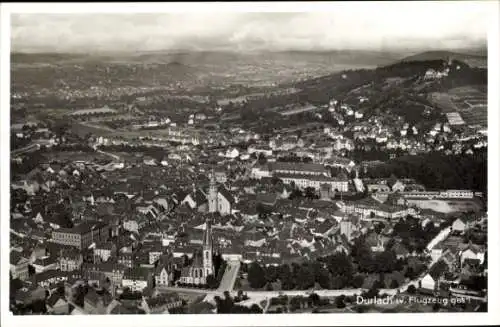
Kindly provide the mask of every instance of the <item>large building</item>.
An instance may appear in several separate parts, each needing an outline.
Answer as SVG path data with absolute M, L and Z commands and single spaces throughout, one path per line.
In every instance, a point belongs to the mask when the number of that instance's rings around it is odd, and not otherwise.
M 308 163 L 283 162 L 282 162 L 276 162 L 268 164 L 268 169 L 274 174 L 284 174 L 301 175 L 322 176 L 331 177 L 330 172 L 327 168 L 320 164 Z
M 295 184 L 296 187 L 300 189 L 311 187 L 319 191 L 322 185 L 326 185 L 330 186 L 332 191 L 341 192 L 348 192 L 348 180 L 324 176 L 325 175 L 309 175 L 287 174 L 279 173 L 275 175 L 275 176 L 282 180 L 286 184 Z
M 284 162 L 273 162 L 268 164 L 252 168 L 251 174 L 253 178 L 259 179 L 263 177 L 270 177 L 277 174 L 297 175 L 314 176 L 320 176 L 331 177 L 329 169 L 320 164 L 308 163 Z
M 252 178 L 260 179 L 264 177 L 269 177 L 274 176 L 280 178 L 286 184 L 293 184 L 300 189 L 311 187 L 319 191 L 322 184 L 329 185 L 333 191 L 344 192 L 348 192 L 348 180 L 344 179 L 331 177 L 330 170 L 320 164 L 308 163 L 282 162 L 274 162 L 267 165 L 252 168 L 251 175 Z
M 61 228 L 52 232 L 52 241 L 59 244 L 73 246 L 81 250 L 87 248 L 94 243 L 98 244 L 107 241 L 110 236 L 110 226 L 102 222 L 96 222 L 86 221 L 72 228 Z
M 214 172 L 212 172 L 210 176 L 210 182 L 209 191 L 207 195 L 209 213 L 213 213 L 217 212 L 222 215 L 228 215 L 232 213 L 232 209 L 235 203 L 235 199 L 231 194 L 226 188 L 222 187 L 218 189 Z
M 413 213 L 415 211 L 411 208 L 405 207 L 397 205 L 390 205 L 376 201 L 372 197 L 356 201 L 348 202 L 341 208 L 342 211 L 349 214 L 359 214 L 364 219 L 380 218 L 391 219 L 398 219 L 406 216 Z
M 201 250 L 197 251 L 193 254 L 193 261 L 191 265 L 182 269 L 181 271 L 180 282 L 186 284 L 202 285 L 207 284 L 207 276 L 216 274 L 215 273 L 213 262 L 213 240 L 211 228 L 211 222 L 207 220 L 203 238 L 203 245 Z

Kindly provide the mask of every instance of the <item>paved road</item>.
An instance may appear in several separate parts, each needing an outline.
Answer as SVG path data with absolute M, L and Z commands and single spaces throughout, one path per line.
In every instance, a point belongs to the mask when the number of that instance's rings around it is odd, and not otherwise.
M 157 286 L 156 288 L 160 293 L 163 292 L 171 292 L 188 293 L 204 295 L 222 295 L 223 292 L 219 292 L 218 290 L 198 289 L 194 288 L 174 287 Z
M 269 309 L 271 302 L 271 298 L 267 298 L 267 301 L 265 306 L 263 310 L 263 313 L 267 313 Z
M 11 156 L 19 155 L 24 153 L 31 152 L 38 150 L 40 148 L 40 144 L 36 143 L 32 144 L 31 144 L 25 147 L 14 150 L 11 151 Z
M 228 261 L 228 264 L 225 272 L 220 283 L 218 290 L 220 292 L 228 291 L 232 292 L 233 291 L 235 282 L 238 275 L 241 264 L 240 261 Z
M 110 153 L 100 150 L 96 149 L 97 152 L 111 157 L 117 161 L 120 161 L 121 158 L 117 155 Z
M 86 122 L 79 122 L 80 125 L 96 129 L 99 129 L 110 132 L 117 132 L 116 130 L 109 127 L 98 124 L 94 124 Z

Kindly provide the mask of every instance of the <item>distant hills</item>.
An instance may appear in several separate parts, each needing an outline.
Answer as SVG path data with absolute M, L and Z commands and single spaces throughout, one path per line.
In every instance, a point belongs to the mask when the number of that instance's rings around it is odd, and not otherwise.
M 427 51 L 403 58 L 400 62 L 421 61 L 446 60 L 450 59 L 464 62 L 471 66 L 482 67 L 487 67 L 487 55 L 461 53 L 449 51 Z

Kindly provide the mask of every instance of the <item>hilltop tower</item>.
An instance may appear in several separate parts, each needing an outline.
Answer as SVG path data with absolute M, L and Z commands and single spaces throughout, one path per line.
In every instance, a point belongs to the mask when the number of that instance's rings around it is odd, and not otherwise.
M 212 171 L 210 175 L 210 183 L 208 197 L 209 212 L 212 213 L 217 212 L 217 206 L 218 208 L 217 201 L 217 195 L 218 193 L 217 186 L 215 178 L 215 174 L 213 170 Z
M 203 237 L 203 269 L 205 277 L 211 274 L 214 274 L 213 257 L 213 240 L 211 228 L 211 222 L 208 218 L 206 221 L 204 234 Z

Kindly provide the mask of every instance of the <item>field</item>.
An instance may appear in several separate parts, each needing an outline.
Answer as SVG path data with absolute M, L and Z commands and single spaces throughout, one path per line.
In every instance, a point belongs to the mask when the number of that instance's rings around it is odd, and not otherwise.
M 65 162 L 70 160 L 73 161 L 88 161 L 103 160 L 107 160 L 110 158 L 104 154 L 102 154 L 97 152 L 93 152 L 89 153 L 90 152 L 67 151 L 51 151 L 43 154 L 52 160 Z
M 462 118 L 470 125 L 480 125 L 486 127 L 487 127 L 487 107 L 474 107 L 473 111 L 469 111 L 465 112 L 462 113 Z
M 434 92 L 429 95 L 429 101 L 440 108 L 446 113 L 459 111 L 459 110 L 456 105 L 452 100 L 450 95 L 446 93 L 440 93 Z
M 74 123 L 71 127 L 71 132 L 83 137 L 89 133 L 95 136 L 108 136 L 114 134 L 115 134 L 114 130 L 101 126 L 82 123 Z
M 440 200 L 437 199 L 433 200 L 409 199 L 408 198 L 408 202 L 415 205 L 421 209 L 429 209 L 437 212 L 446 213 L 462 212 L 473 211 L 477 212 L 483 209 L 483 205 L 480 201 L 476 199 L 472 199 Z
M 487 96 L 483 87 L 479 86 L 466 86 L 452 89 L 447 93 L 433 93 L 429 96 L 429 100 L 434 104 L 440 108 L 446 113 L 458 112 L 467 125 L 478 125 L 487 126 Z

